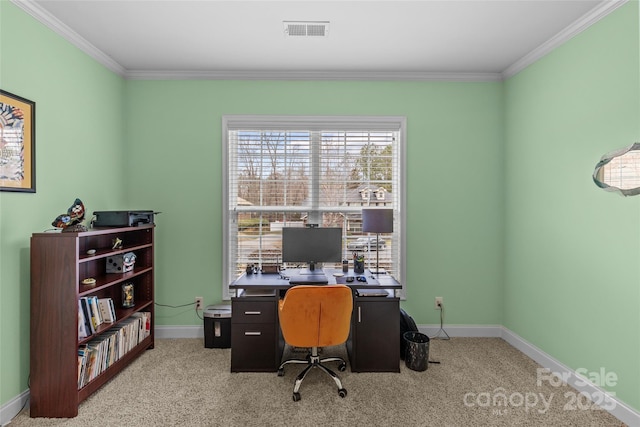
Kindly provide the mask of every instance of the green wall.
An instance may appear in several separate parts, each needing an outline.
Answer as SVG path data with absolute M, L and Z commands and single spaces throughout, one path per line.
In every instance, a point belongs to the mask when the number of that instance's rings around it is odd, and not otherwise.
M 127 85 L 129 166 L 128 173 L 133 185 L 129 187 L 128 198 L 138 206 L 163 211 L 158 217 L 158 260 L 156 296 L 159 303 L 175 305 L 191 303 L 196 295 L 204 295 L 206 304 L 219 302 L 222 294 L 222 152 L 221 117 L 225 114 L 400 115 L 407 117 L 407 300 L 404 306 L 420 323 L 436 323 L 438 312 L 432 308 L 435 295 L 445 297 L 448 323 L 497 324 L 501 322 L 503 218 L 502 185 L 502 96 L 501 83 L 308 82 L 222 81 L 128 81 Z M 156 323 L 166 325 L 193 324 L 197 321 L 191 308 L 180 310 L 158 307 Z
M 159 303 L 173 305 L 191 303 L 195 295 L 204 295 L 206 304 L 219 303 L 222 292 L 222 178 L 221 117 L 226 114 L 395 115 L 407 116 L 407 299 L 402 305 L 421 325 L 438 323 L 433 297 L 444 296 L 448 324 L 483 325 L 500 323 L 572 368 L 603 366 L 625 377 L 614 390 L 625 401 L 640 409 L 632 384 L 640 384 L 640 376 L 633 366 L 640 356 L 638 345 L 638 267 L 629 267 L 640 253 L 637 200 L 619 198 L 599 190 L 589 181 L 592 168 L 603 153 L 638 139 L 638 21 L 637 2 L 630 3 L 506 83 L 233 81 L 126 81 L 108 71 L 5 0 L 0 0 L 0 87 L 37 102 L 37 194 L 1 193 L 0 374 L 0 406 L 27 389 L 29 350 L 29 235 L 42 230 L 77 197 L 84 199 L 88 209 L 157 209 L 156 296 Z M 157 307 L 156 325 L 201 325 L 191 308 Z
M 516 333 L 571 368 L 598 372 L 602 368 L 619 376 L 618 384 L 608 388 L 633 407 L 640 408 L 640 268 L 640 198 L 626 198 L 602 191 L 594 185 L 591 175 L 602 154 L 640 141 L 640 52 L 637 2 L 630 2 L 587 31 L 573 39 L 505 83 L 506 151 L 506 218 L 504 326 Z
M 115 75 L 7 1 L 1 0 L 0 8 L 0 88 L 36 102 L 36 194 L 0 192 L 0 406 L 26 390 L 29 371 L 29 289 L 30 285 L 29 260 L 29 239 L 32 233 L 49 229 L 56 216 L 65 213 L 77 196 L 82 199 L 89 213 L 97 209 L 115 209 L 124 207 L 125 183 L 123 174 L 124 134 L 123 107 L 124 81 Z

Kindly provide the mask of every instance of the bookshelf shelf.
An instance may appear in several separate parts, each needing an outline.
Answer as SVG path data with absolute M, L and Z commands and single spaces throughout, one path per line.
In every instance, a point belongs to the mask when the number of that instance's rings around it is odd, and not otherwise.
M 80 282 L 87 277 L 92 277 L 96 279 L 96 284 L 92 286 L 83 285 L 81 282 L 79 285 L 79 296 L 91 295 L 104 288 L 107 288 L 120 283 L 126 282 L 135 277 L 147 273 L 152 270 L 152 267 L 146 267 L 144 268 L 134 268 L 134 270 L 126 273 L 118 274 L 114 273 L 102 275 L 90 276 L 84 277 L 80 279 Z
M 31 237 L 31 266 L 30 413 L 31 417 L 70 418 L 78 415 L 78 405 L 122 370 L 146 350 L 154 347 L 154 224 L 136 227 L 92 229 L 86 232 L 34 233 Z M 116 358 L 103 363 L 101 372 L 79 387 L 79 350 L 96 342 L 105 341 L 114 335 L 118 329 L 136 322 L 140 325 L 144 323 L 138 320 L 143 314 L 150 319 L 148 335 L 138 330 L 136 340 Z M 79 338 L 79 299 L 93 296 L 112 299 L 115 306 L 116 320 L 112 323 L 103 323 L 95 327 L 95 333 L 87 333 L 88 337 Z M 135 269 L 125 273 L 106 273 L 107 258 L 133 251 L 136 256 Z M 134 307 L 122 307 L 122 287 L 125 283 L 134 285 Z M 87 278 L 97 279 L 95 285 L 87 286 L 80 283 Z M 122 247 L 111 249 L 116 238 L 123 242 Z M 89 249 L 94 249 L 96 254 L 88 255 Z

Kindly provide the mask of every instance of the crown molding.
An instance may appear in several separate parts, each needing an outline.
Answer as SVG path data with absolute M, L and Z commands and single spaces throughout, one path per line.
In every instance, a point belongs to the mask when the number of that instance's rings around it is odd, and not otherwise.
M 9 0 L 14 4 L 21 9 L 61 36 L 66 40 L 94 59 L 99 63 L 120 76 L 124 77 L 125 73 L 125 69 L 110 57 L 90 43 L 76 32 L 40 6 L 32 0 Z
M 515 75 L 534 63 L 591 26 L 612 12 L 628 2 L 628 0 L 603 0 L 600 4 L 544 43 L 514 63 L 502 72 L 502 79 L 505 80 Z
M 263 80 L 323 80 L 360 81 L 383 80 L 394 81 L 462 81 L 466 82 L 489 81 L 499 81 L 503 78 L 500 73 L 446 73 L 424 72 L 396 72 L 356 71 L 352 72 L 346 71 L 159 71 L 131 70 L 124 73 L 124 77 L 133 80 Z
M 572 24 L 538 47 L 517 61 L 500 73 L 417 72 L 337 71 L 178 71 L 132 70 L 126 69 L 32 0 L 9 0 L 14 4 L 71 43 L 111 71 L 126 79 L 135 80 L 300 80 L 304 81 L 319 80 L 363 81 L 438 81 L 461 82 L 486 82 L 503 81 L 515 75 L 629 1 L 627 0 L 604 0 L 597 6 Z

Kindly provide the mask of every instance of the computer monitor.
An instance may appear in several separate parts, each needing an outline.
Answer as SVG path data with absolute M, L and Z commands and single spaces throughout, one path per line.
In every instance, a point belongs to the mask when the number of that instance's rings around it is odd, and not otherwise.
M 282 229 L 282 261 L 288 263 L 305 263 L 309 265 L 308 272 L 312 273 L 315 269 L 315 263 L 336 262 L 341 262 L 342 258 L 342 229 L 335 227 L 318 227 L 312 228 L 290 227 L 286 227 Z

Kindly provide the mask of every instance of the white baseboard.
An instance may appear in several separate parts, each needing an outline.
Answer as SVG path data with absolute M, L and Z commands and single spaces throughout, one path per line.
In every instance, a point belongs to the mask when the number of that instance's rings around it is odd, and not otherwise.
M 4 426 L 9 425 L 11 421 L 15 416 L 19 414 L 23 407 L 26 407 L 26 403 L 29 398 L 29 390 L 25 390 L 25 391 L 8 402 L 0 407 L 0 426 Z
M 447 335 L 451 337 L 501 337 L 502 333 L 502 326 L 498 325 L 445 325 L 441 331 L 440 325 L 417 325 L 420 332 L 421 332 L 432 338 L 439 337 L 441 338 Z
M 550 371 L 549 374 L 566 380 L 565 382 L 580 393 L 584 393 L 585 396 L 597 397 L 604 409 L 624 423 L 630 426 L 640 426 L 640 413 L 615 397 L 602 388 L 597 386 L 580 376 L 573 370 L 503 326 L 499 325 L 445 325 L 442 330 L 439 325 L 417 325 L 420 332 L 434 338 L 442 338 L 447 336 L 454 337 L 497 337 L 501 338 L 542 366 Z
M 630 426 L 640 425 L 640 413 L 615 397 L 610 396 L 605 390 L 586 381 L 571 369 L 508 329 L 500 325 L 445 325 L 442 331 L 439 325 L 418 325 L 418 329 L 430 337 L 481 337 L 501 338 L 511 345 L 554 374 L 566 379 L 567 383 L 579 392 L 583 392 L 590 396 L 606 396 L 605 404 L 611 409 L 605 409 L 621 421 Z M 157 326 L 155 330 L 155 339 L 204 338 L 204 326 Z M 29 397 L 29 391 L 27 390 L 4 405 L 0 407 L 0 425 L 5 426 L 17 415 Z
M 204 339 L 204 326 L 157 326 L 154 330 L 155 338 L 160 339 L 185 338 L 200 338 Z
M 507 328 L 501 327 L 502 331 L 501 338 L 542 366 L 561 378 L 565 379 L 567 384 L 587 396 L 597 396 L 601 402 L 604 409 L 621 421 L 630 426 L 640 426 L 640 413 L 615 397 L 610 395 L 606 390 L 593 384 L 579 375 L 575 370 L 571 369 L 546 353 L 528 342 Z

